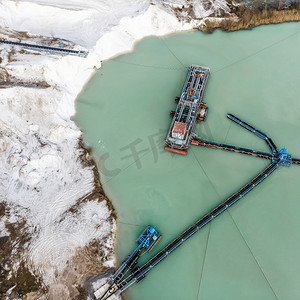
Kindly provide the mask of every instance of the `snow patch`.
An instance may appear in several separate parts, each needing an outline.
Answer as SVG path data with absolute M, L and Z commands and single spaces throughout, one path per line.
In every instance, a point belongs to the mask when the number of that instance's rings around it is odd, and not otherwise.
M 6 228 L 5 224 L 7 220 L 7 219 L 4 215 L 4 217 L 0 219 L 0 237 L 8 236 L 9 234 L 9 233 Z

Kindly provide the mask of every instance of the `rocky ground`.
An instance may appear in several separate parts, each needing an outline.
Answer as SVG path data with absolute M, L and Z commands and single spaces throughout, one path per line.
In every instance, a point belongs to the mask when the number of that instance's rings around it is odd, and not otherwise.
M 0 50 L 1 64 L 0 78 L 1 86 L 0 139 L 1 155 L 0 174 L 1 224 L 0 241 L 1 247 L 0 284 L 0 296 L 15 299 L 21 297 L 25 299 L 33 299 L 46 294 L 51 299 L 83 299 L 85 294 L 84 281 L 87 277 L 99 274 L 114 265 L 113 244 L 115 225 L 115 218 L 111 204 L 105 197 L 100 185 L 97 171 L 88 151 L 81 144 L 81 133 L 71 120 L 64 117 L 68 114 L 67 104 L 64 103 L 62 89 L 45 75 L 57 58 L 6 46 Z M 33 37 L 11 31 L 5 33 L 3 29 L 2 37 L 17 41 L 21 34 L 23 41 L 29 40 L 41 44 L 56 45 L 56 41 L 46 40 L 37 36 Z M 65 42 L 68 47 L 74 47 L 72 43 Z

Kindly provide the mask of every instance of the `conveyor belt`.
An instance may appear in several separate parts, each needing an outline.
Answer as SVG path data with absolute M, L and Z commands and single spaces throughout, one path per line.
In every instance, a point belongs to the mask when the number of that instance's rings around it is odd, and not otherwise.
M 21 47 L 28 49 L 39 51 L 51 52 L 59 54 L 72 55 L 85 57 L 89 54 L 88 53 L 87 51 L 77 50 L 72 50 L 63 48 L 59 48 L 44 46 L 37 45 L 24 43 L 15 42 L 0 40 L 0 43 L 4 44 L 13 45 Z
M 199 230 L 206 225 L 232 205 L 242 198 L 276 170 L 281 164 L 281 160 L 277 163 L 272 163 L 264 170 L 252 180 L 244 186 L 237 192 L 225 200 L 225 201 L 195 223 L 186 230 L 175 239 L 156 255 L 145 264 L 136 270 L 135 272 L 119 283 L 117 284 L 118 288 L 104 298 L 103 300 L 107 299 L 114 294 L 119 294 L 128 288 L 133 284 L 142 280 L 149 271 L 160 263 L 164 259 L 193 235 Z

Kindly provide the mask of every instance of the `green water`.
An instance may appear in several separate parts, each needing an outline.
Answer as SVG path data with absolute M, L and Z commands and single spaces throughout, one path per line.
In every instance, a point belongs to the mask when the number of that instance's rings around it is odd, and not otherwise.
M 170 124 L 169 111 L 175 109 L 174 97 L 179 95 L 186 75 L 186 68 L 190 63 L 211 67 L 211 74 L 204 98 L 210 108 L 207 120 L 197 125 L 196 132 L 202 137 L 269 151 L 265 143 L 226 118 L 226 113 L 232 113 L 270 135 L 280 148 L 285 145 L 291 153 L 300 157 L 300 87 L 299 73 L 300 23 L 291 23 L 279 25 L 259 27 L 253 30 L 230 33 L 216 32 L 211 35 L 193 32 L 172 35 L 164 38 L 149 37 L 137 44 L 134 52 L 106 62 L 95 75 L 78 98 L 76 121 L 83 130 L 85 143 L 93 149 L 105 191 L 112 201 L 117 211 L 118 219 L 117 254 L 120 261 L 135 248 L 135 240 L 147 224 L 156 225 L 164 237 L 150 255 L 157 252 L 186 228 L 259 173 L 269 162 L 258 158 L 193 146 L 186 157 L 163 151 L 165 136 Z M 197 300 L 237 300 L 300 299 L 300 232 L 300 197 L 299 188 L 300 166 L 282 167 L 241 201 L 200 231 L 147 275 L 146 279 L 130 288 L 126 294 L 129 300 Z M 149 256 L 145 254 L 141 260 L 146 260 Z

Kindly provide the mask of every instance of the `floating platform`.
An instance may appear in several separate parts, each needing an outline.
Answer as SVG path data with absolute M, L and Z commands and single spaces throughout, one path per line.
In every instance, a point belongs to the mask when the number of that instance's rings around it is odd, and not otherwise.
M 201 121 L 205 120 L 208 110 L 207 105 L 203 102 L 203 98 L 209 75 L 211 69 L 195 65 L 191 65 L 180 97 L 175 97 L 175 99 L 178 103 L 176 110 L 177 111 L 169 113 L 174 116 L 166 139 L 166 145 L 165 150 L 181 154 L 186 155 L 186 151 L 189 147 L 192 137 L 193 131 L 197 121 Z
M 147 227 L 137 240 L 138 244 L 141 245 L 142 243 L 143 248 L 145 248 L 147 252 L 150 252 L 155 246 L 161 238 L 162 237 L 155 229 L 155 227 L 152 227 L 148 225 Z

